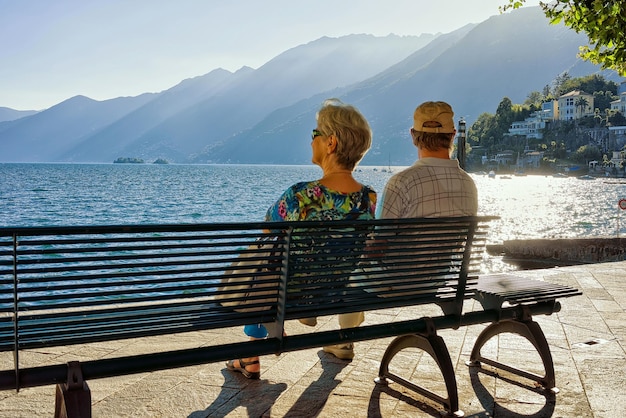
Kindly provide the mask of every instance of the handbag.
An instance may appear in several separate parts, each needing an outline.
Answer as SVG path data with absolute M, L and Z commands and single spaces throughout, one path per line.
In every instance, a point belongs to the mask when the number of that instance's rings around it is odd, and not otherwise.
M 237 312 L 267 311 L 270 307 L 268 303 L 277 302 L 277 282 L 281 276 L 281 252 L 280 245 L 273 239 L 260 239 L 254 244 L 250 245 L 247 249 L 252 251 L 245 251 L 240 254 L 238 260 L 234 262 L 227 268 L 217 291 L 225 292 L 215 296 L 222 306 L 233 308 Z M 263 303 L 264 306 L 249 306 Z M 234 297 L 243 299 L 233 301 Z M 258 296 L 265 296 L 264 298 Z

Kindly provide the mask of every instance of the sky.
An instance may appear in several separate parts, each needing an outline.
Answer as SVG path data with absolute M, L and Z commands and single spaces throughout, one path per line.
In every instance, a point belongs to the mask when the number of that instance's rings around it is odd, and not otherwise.
M 498 7 L 507 4 L 507 0 L 185 0 L 0 0 L 0 106 L 21 110 L 43 110 L 74 96 L 81 95 L 100 100 L 166 90 L 185 79 L 203 75 L 217 68 L 235 71 L 243 66 L 257 68 L 288 49 L 313 41 L 324 36 L 334 37 L 364 33 L 379 36 L 448 33 L 470 23 L 479 23 L 499 13 Z M 526 0 L 526 6 L 538 5 L 539 1 Z

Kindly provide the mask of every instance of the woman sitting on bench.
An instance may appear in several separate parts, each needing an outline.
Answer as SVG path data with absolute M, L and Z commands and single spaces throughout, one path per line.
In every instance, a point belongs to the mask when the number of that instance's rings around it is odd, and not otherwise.
M 368 219 L 374 219 L 376 200 L 376 192 L 370 187 L 364 185 L 355 180 L 352 172 L 371 146 L 372 133 L 367 120 L 355 107 L 343 103 L 337 99 L 330 99 L 325 101 L 316 116 L 317 126 L 312 132 L 312 162 L 323 170 L 323 176 L 317 180 L 297 183 L 288 188 L 268 210 L 265 221 Z M 260 378 L 260 367 L 259 356 L 228 361 L 225 366 L 230 370 L 242 373 L 246 378 L 255 379 Z M 324 351 L 343 359 L 352 359 L 354 355 L 353 343 L 324 347 Z M 364 317 L 362 312 L 339 315 L 340 328 L 356 327 L 363 322 Z M 262 339 L 271 334 L 264 324 L 246 326 L 243 332 L 252 339 Z M 307 325 L 316 326 L 316 318 L 309 318 L 300 321 Z

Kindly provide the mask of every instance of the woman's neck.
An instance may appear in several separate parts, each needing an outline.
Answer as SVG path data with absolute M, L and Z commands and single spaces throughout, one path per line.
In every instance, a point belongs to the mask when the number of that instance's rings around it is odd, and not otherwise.
M 343 169 L 335 168 L 337 169 L 325 170 L 323 173 L 323 179 L 326 178 L 340 176 L 348 176 L 352 177 L 352 170 Z
M 352 175 L 352 170 L 338 167 L 324 170 L 323 177 L 319 180 L 322 185 L 332 190 L 342 193 L 353 193 L 361 190 L 362 186 L 358 181 L 356 181 Z

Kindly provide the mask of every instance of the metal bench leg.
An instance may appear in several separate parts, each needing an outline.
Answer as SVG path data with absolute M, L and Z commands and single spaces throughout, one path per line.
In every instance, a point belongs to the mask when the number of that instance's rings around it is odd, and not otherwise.
M 56 386 L 55 409 L 54 418 L 91 418 L 91 399 L 90 390 L 86 382 L 83 380 L 81 367 L 79 361 L 68 362 L 68 374 L 67 383 L 60 383 Z
M 446 411 L 448 416 L 460 417 L 464 417 L 464 412 L 459 409 L 459 401 L 455 373 L 447 347 L 443 339 L 437 335 L 432 321 L 428 321 L 427 330 L 427 334 L 415 334 L 396 337 L 387 348 L 383 357 L 379 371 L 379 376 L 374 381 L 379 384 L 387 384 L 387 378 L 403 386 L 416 392 L 425 397 L 443 405 Z M 435 393 L 402 378 L 394 374 L 389 371 L 389 365 L 396 354 L 406 348 L 417 348 L 429 354 L 437 363 L 444 379 L 448 396 L 444 398 Z
M 507 320 L 489 325 L 486 329 L 482 331 L 474 345 L 468 364 L 469 366 L 482 367 L 481 362 L 489 365 L 532 380 L 540 384 L 544 389 L 549 390 L 553 393 L 558 393 L 555 383 L 555 375 L 553 361 L 549 347 L 545 336 L 538 323 L 528 318 L 524 320 Z M 542 376 L 509 366 L 499 362 L 483 357 L 481 353 L 481 349 L 486 342 L 493 337 L 503 333 L 511 333 L 519 335 L 527 339 L 535 348 L 539 354 L 543 363 L 546 376 Z

